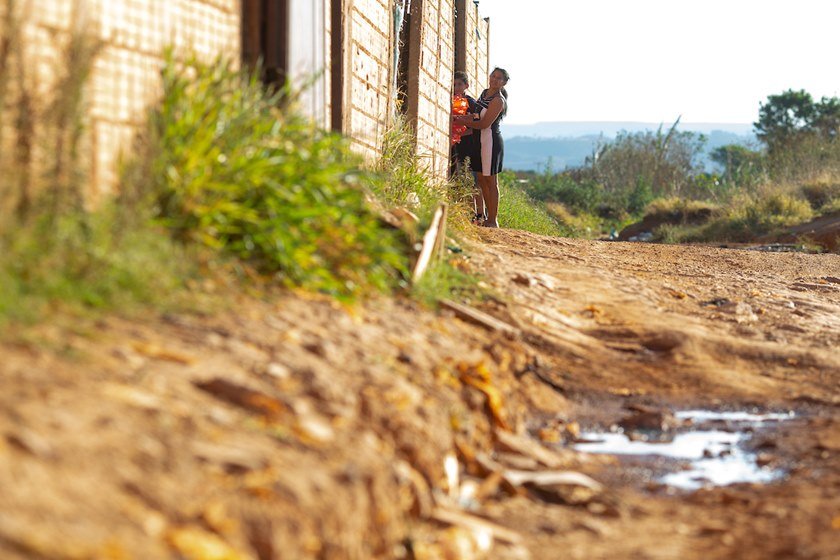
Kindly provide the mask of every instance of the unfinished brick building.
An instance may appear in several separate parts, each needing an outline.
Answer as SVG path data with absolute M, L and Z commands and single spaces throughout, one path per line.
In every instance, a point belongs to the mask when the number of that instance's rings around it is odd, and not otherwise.
M 119 162 L 145 118 L 147 109 L 161 93 L 159 75 L 165 47 L 172 46 L 179 52 L 191 51 L 210 59 L 222 53 L 250 64 L 263 60 L 266 81 L 279 82 L 287 79 L 310 84 L 301 100 L 302 108 L 322 125 L 348 135 L 358 151 L 373 161 L 379 152 L 383 136 L 399 110 L 406 115 L 416 131 L 418 151 L 436 176 L 444 177 L 448 169 L 450 95 L 453 71 L 466 69 L 480 88 L 488 73 L 488 22 L 478 17 L 478 3 L 473 0 L 0 0 L 0 22 L 13 7 L 17 12 L 23 55 L 31 87 L 47 96 L 55 84 L 56 68 L 74 27 L 93 31 L 105 44 L 96 59 L 88 84 L 89 104 L 86 148 L 93 198 L 116 188 Z M 7 95 L 6 104 L 16 102 Z

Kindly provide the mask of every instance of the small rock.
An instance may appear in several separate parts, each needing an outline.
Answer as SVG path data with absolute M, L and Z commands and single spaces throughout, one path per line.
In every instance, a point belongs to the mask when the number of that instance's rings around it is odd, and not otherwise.
M 661 410 L 640 406 L 632 406 L 633 414 L 627 416 L 618 422 L 618 425 L 622 427 L 625 431 L 642 430 L 649 430 L 666 431 L 678 425 L 677 420 L 671 412 L 667 410 Z
M 759 453 L 756 458 L 756 464 L 760 467 L 764 467 L 769 465 L 775 460 L 774 456 L 768 453 Z
M 327 341 L 321 340 L 316 340 L 316 341 L 307 343 L 303 345 L 304 349 L 321 358 L 328 359 L 334 354 L 334 348 L 332 344 Z
M 733 303 L 727 298 L 714 298 L 716 299 L 709 300 L 701 303 L 700 305 L 706 307 L 721 307 Z
M 288 379 L 291 375 L 291 370 L 287 367 L 281 364 L 274 362 L 267 365 L 265 372 L 268 375 L 275 378 L 280 380 L 284 380 Z
M 297 428 L 300 434 L 305 438 L 319 444 L 325 444 L 334 441 L 335 437 L 335 432 L 329 422 L 325 419 L 313 413 L 304 416 L 298 419 Z
M 126 362 L 132 370 L 137 370 L 144 366 L 147 362 L 147 359 L 141 356 L 130 349 L 123 347 L 113 349 L 113 355 L 118 358 Z
M 25 452 L 42 459 L 50 458 L 55 454 L 52 446 L 47 439 L 28 429 L 21 428 L 12 433 L 6 433 L 6 439 L 9 444 Z
M 192 443 L 191 448 L 194 455 L 199 459 L 222 466 L 229 472 L 242 472 L 259 470 L 265 468 L 268 464 L 266 457 L 256 450 L 245 447 L 235 447 L 230 444 L 224 445 L 197 441 Z
M 517 273 L 512 279 L 513 282 L 527 287 L 532 287 L 539 282 L 533 277 L 522 273 Z
M 216 332 L 212 332 L 207 335 L 206 340 L 207 344 L 212 347 L 217 348 L 221 347 L 224 343 L 224 337 Z

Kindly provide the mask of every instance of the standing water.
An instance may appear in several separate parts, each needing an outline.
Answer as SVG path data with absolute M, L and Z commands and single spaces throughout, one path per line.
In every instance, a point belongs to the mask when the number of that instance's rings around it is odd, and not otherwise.
M 759 414 L 744 412 L 721 412 L 705 410 L 689 410 L 675 413 L 676 418 L 691 421 L 692 425 L 724 422 L 731 431 L 712 428 L 692 430 L 678 433 L 670 441 L 660 442 L 633 435 L 633 439 L 623 432 L 598 433 L 592 432 L 582 434 L 582 442 L 575 444 L 575 449 L 586 452 L 630 456 L 655 456 L 691 462 L 689 469 L 667 473 L 657 480 L 663 484 L 691 491 L 706 486 L 719 486 L 742 482 L 766 483 L 780 478 L 785 472 L 758 465 L 755 454 L 746 450 L 744 444 L 751 438 L 753 429 L 794 418 L 794 412 Z

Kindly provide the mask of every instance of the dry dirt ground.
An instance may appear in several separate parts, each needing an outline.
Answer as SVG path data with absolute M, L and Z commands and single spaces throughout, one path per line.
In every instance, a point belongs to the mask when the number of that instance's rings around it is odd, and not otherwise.
M 505 230 L 485 230 L 462 264 L 482 274 L 490 297 L 475 306 L 513 327 L 501 329 L 472 324 L 445 310 L 435 314 L 408 301 L 380 299 L 352 307 L 302 294 L 288 294 L 270 302 L 240 297 L 227 313 L 85 320 L 64 317 L 7 336 L 0 349 L 0 557 L 6 559 L 366 559 L 370 558 L 733 559 L 840 558 L 840 255 L 771 254 L 737 250 L 564 240 Z M 721 410 L 796 411 L 795 419 L 756 433 L 751 441 L 765 464 L 786 471 L 783 479 L 766 485 L 741 484 L 685 492 L 655 483 L 656 466 L 571 450 L 581 428 L 606 427 L 626 417 L 668 418 L 669 411 L 699 407 Z M 535 472 L 556 477 L 551 484 L 521 482 Z

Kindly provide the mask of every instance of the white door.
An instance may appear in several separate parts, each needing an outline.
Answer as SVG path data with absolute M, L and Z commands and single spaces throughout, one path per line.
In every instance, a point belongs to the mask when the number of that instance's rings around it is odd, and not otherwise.
M 325 9 L 327 0 L 289 0 L 289 33 L 288 72 L 294 88 L 298 90 L 303 89 L 300 101 L 302 110 L 322 126 L 328 127 L 326 120 L 326 72 L 330 69 L 326 68 L 326 28 Z

